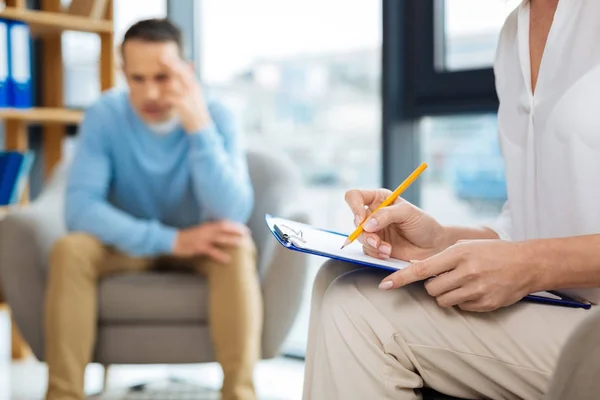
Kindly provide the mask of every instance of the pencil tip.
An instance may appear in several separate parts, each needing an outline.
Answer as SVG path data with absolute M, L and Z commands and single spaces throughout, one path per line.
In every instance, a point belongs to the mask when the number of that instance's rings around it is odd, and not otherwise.
M 340 249 L 342 249 L 346 247 L 350 242 L 347 238 L 346 240 L 343 245 L 342 245 Z

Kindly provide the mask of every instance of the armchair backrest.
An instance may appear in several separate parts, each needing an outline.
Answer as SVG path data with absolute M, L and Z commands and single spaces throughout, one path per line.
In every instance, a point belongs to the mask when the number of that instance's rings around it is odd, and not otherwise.
M 290 159 L 282 155 L 275 155 L 264 150 L 251 149 L 247 153 L 247 158 L 250 176 L 254 191 L 254 208 L 248 224 L 250 228 L 260 256 L 264 255 L 268 243 L 273 240 L 272 236 L 265 222 L 265 214 L 280 216 L 284 215 L 298 205 L 301 194 L 302 180 L 299 172 Z M 264 258 L 260 264 L 264 266 Z

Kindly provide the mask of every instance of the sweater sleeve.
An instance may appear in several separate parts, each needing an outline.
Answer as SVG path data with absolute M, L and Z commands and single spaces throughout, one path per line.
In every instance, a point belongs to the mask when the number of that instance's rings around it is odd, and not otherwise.
M 89 233 L 107 245 L 111 245 L 133 256 L 150 256 L 171 252 L 177 232 L 174 228 L 165 226 L 158 221 L 138 219 L 108 203 L 108 193 L 112 178 L 112 168 L 109 142 L 110 138 L 109 125 L 105 122 L 112 120 L 100 103 L 87 110 L 80 128 L 78 142 L 72 163 L 69 168 L 67 183 L 65 207 L 66 224 L 69 231 L 77 231 Z
M 196 196 L 207 210 L 209 218 L 217 220 L 225 219 L 245 224 L 249 218 L 253 208 L 254 194 L 248 171 L 247 163 L 239 131 L 236 126 L 232 113 L 219 103 L 212 103 L 209 110 L 213 122 L 206 128 L 190 135 L 191 145 L 190 158 L 193 186 Z

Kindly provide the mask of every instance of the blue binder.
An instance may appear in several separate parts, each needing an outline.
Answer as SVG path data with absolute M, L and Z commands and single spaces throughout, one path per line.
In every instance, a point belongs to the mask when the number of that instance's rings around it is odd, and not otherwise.
M 10 204 L 14 186 L 16 184 L 23 159 L 23 154 L 18 152 L 5 152 L 5 158 L 4 169 L 0 177 L 0 206 L 5 206 Z
M 1 188 L 5 173 L 6 169 L 6 165 L 8 160 L 8 154 L 5 152 L 0 151 L 0 191 L 1 193 Z
M 25 23 L 18 21 L 10 21 L 9 26 L 9 47 L 9 101 L 11 107 L 20 108 L 28 108 L 32 107 L 33 99 L 32 93 L 31 64 L 31 39 L 29 27 Z
M 0 108 L 9 106 L 10 102 L 9 97 L 9 36 L 8 38 L 9 30 L 9 21 L 0 18 Z
M 23 154 L 23 155 L 20 167 L 13 185 L 11 196 L 8 204 L 17 204 L 20 200 L 24 190 L 29 177 L 30 172 L 33 164 L 34 158 L 34 153 L 30 150 Z

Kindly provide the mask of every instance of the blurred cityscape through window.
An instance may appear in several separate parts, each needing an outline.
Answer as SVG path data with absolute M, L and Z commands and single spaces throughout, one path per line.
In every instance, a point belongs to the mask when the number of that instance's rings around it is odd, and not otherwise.
M 427 162 L 429 166 L 427 173 L 422 175 L 421 186 L 421 207 L 444 224 L 459 225 L 476 225 L 491 221 L 498 215 L 506 199 L 506 190 L 504 164 L 497 138 L 497 128 L 496 113 L 485 115 L 463 115 L 440 117 L 426 117 L 419 121 L 421 151 L 422 160 Z
M 381 183 L 381 111 L 380 90 L 381 68 L 381 3 L 373 0 L 253 0 L 203 0 L 200 13 L 201 51 L 201 77 L 210 90 L 233 109 L 250 146 L 264 148 L 289 156 L 302 173 L 307 189 L 303 203 L 310 210 L 312 223 L 320 226 L 348 232 L 353 228 L 352 215 L 344 201 L 344 191 L 354 187 L 379 187 Z M 303 309 L 287 344 L 287 352 L 303 355 L 306 342 L 310 285 L 307 289 Z M 324 260 L 314 256 L 311 267 L 310 281 Z
M 493 65 L 497 43 L 500 31 L 509 13 L 514 10 L 521 0 L 436 0 L 440 6 L 436 9 L 444 15 L 438 15 L 438 20 L 444 21 L 441 38 L 443 42 L 442 49 L 443 58 L 436 61 L 442 70 L 458 70 L 488 68 Z

